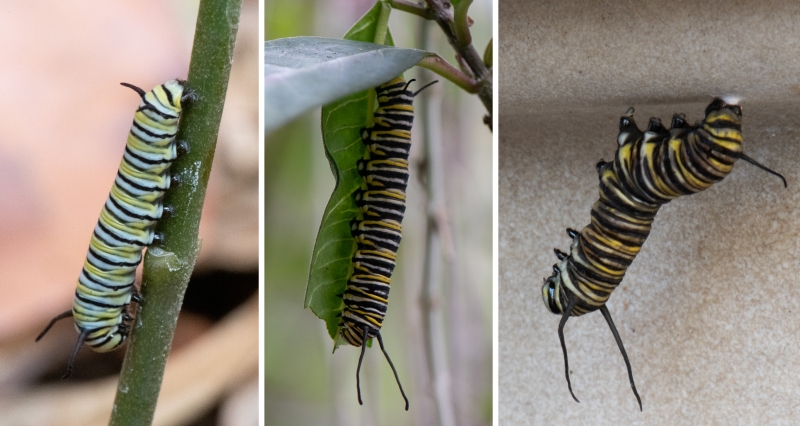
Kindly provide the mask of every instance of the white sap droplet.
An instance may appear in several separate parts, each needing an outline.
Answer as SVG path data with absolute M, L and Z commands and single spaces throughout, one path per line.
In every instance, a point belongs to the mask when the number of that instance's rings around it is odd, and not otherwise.
M 725 102 L 730 105 L 739 105 L 739 104 L 742 100 L 742 98 L 737 96 L 731 95 L 724 95 L 719 97 Z

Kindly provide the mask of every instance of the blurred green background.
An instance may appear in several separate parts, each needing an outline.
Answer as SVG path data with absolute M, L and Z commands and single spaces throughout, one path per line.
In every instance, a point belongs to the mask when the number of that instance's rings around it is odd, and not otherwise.
M 492 413 L 492 134 L 482 121 L 486 112 L 479 100 L 439 77 L 440 83 L 426 90 L 427 101 L 417 98 L 407 210 L 403 238 L 393 279 L 389 310 L 381 333 L 410 401 L 410 412 L 403 411 L 403 402 L 391 371 L 377 346 L 367 349 L 361 373 L 364 406 L 358 406 L 355 378 L 359 349 L 343 345 L 332 355 L 333 344 L 323 322 L 302 306 L 314 241 L 324 209 L 335 183 L 322 146 L 318 109 L 265 136 L 265 208 L 264 215 L 265 413 L 266 425 L 442 424 L 424 347 L 421 287 L 426 244 L 426 188 L 420 171 L 425 151 L 419 142 L 427 104 L 442 118 L 433 124 L 441 136 L 446 209 L 451 233 L 442 240 L 445 254 L 441 269 L 442 297 L 434 304 L 442 313 L 447 374 L 440 377 L 440 395 L 444 395 L 450 418 L 459 425 L 491 425 Z M 265 40 L 305 35 L 339 38 L 373 5 L 374 1 L 266 0 L 264 9 Z M 397 47 L 423 48 L 437 52 L 455 66 L 455 54 L 437 25 L 395 9 L 389 22 Z M 471 28 L 474 46 L 481 54 L 492 36 L 492 13 L 490 0 L 475 0 L 469 12 L 475 23 Z M 406 71 L 405 78 L 420 78 L 421 68 Z M 428 31 L 428 47 L 422 46 L 421 33 Z

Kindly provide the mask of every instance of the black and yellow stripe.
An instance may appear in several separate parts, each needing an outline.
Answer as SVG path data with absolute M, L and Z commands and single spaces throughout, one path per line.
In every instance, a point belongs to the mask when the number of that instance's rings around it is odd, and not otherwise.
M 164 191 L 170 187 L 171 179 L 169 167 L 177 155 L 176 133 L 183 103 L 191 96 L 181 81 L 172 79 L 148 92 L 127 83 L 121 84 L 136 91 L 142 98 L 135 115 L 124 152 L 115 180 L 91 238 L 87 256 L 79 278 L 72 309 L 55 317 L 37 339 L 41 338 L 58 319 L 72 317 L 80 334 L 69 361 L 65 379 L 71 374 L 75 357 L 82 344 L 87 343 L 94 351 L 107 352 L 117 348 L 125 341 L 129 332 L 130 317 L 127 308 L 132 299 L 136 300 L 134 283 L 136 270 L 142 259 L 142 250 L 153 243 L 158 237 L 154 232 L 154 226 L 166 209 L 162 202 Z
M 542 290 L 544 303 L 552 313 L 562 314 L 559 330 L 570 392 L 577 402 L 571 388 L 563 328 L 569 316 L 578 316 L 597 310 L 601 311 L 614 335 L 627 366 L 631 386 L 641 409 L 641 401 L 634 384 L 630 364 L 621 341 L 605 304 L 613 291 L 621 282 L 628 268 L 649 235 L 655 216 L 662 205 L 678 197 L 699 192 L 722 180 L 731 172 L 736 161 L 741 158 L 767 171 L 785 179 L 742 153 L 741 107 L 716 99 L 706 109 L 704 121 L 695 126 L 688 126 L 682 114 L 674 114 L 670 129 L 663 128 L 659 119 L 652 118 L 645 133 L 640 131 L 633 120 L 633 107 L 620 120 L 619 145 L 612 162 L 600 161 L 597 165 L 600 183 L 599 198 L 592 207 L 590 224 L 580 231 L 566 230 L 572 241 L 569 253 L 554 250 L 560 262 L 553 266 L 554 273 L 545 280 Z
M 397 372 L 384 348 L 380 332 L 387 309 L 392 274 L 395 267 L 396 255 L 402 236 L 402 222 L 406 208 L 406 190 L 409 177 L 408 160 L 411 144 L 411 131 L 414 116 L 413 99 L 416 94 L 407 89 L 412 80 L 406 83 L 400 76 L 376 89 L 379 106 L 373 114 L 373 126 L 361 130 L 362 140 L 367 149 L 367 157 L 357 161 L 356 167 L 363 180 L 363 186 L 354 193 L 355 200 L 363 218 L 350 221 L 351 232 L 358 248 L 352 259 L 353 270 L 343 294 L 343 309 L 339 326 L 339 334 L 344 342 L 362 348 L 357 371 L 357 385 L 359 404 L 361 401 L 359 373 L 367 341 L 376 337 L 394 373 L 408 410 L 409 404 L 398 378 Z

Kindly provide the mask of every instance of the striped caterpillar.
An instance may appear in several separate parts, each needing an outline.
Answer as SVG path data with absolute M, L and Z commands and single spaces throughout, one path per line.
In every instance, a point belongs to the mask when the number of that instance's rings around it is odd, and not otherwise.
M 162 237 L 154 232 L 154 226 L 164 213 L 171 213 L 171 209 L 162 203 L 163 194 L 172 182 L 169 169 L 178 152 L 175 138 L 183 104 L 194 97 L 181 80 L 170 80 L 148 92 L 128 83 L 121 84 L 136 91 L 141 97 L 128 137 L 125 150 L 115 180 L 92 235 L 86 259 L 78 281 L 72 309 L 56 316 L 35 340 L 40 340 L 58 320 L 70 317 L 74 319 L 79 336 L 69 360 L 64 380 L 71 375 L 79 348 L 85 343 L 98 352 L 112 351 L 124 343 L 129 333 L 132 318 L 128 312 L 128 306 L 132 300 L 138 303 L 140 299 L 134 285 L 136 270 L 142 259 L 142 249 L 160 241 Z
M 342 295 L 344 306 L 339 327 L 339 335 L 347 343 L 361 348 L 357 372 L 357 388 L 359 404 L 362 404 L 360 388 L 360 370 L 368 339 L 376 338 L 394 374 L 408 411 L 409 404 L 394 366 L 385 349 L 380 331 L 387 308 L 391 279 L 402 234 L 402 221 L 405 213 L 406 189 L 409 175 L 408 160 L 411 143 L 411 131 L 414 115 L 413 100 L 416 95 L 435 81 L 413 93 L 407 89 L 413 79 L 406 83 L 400 76 L 376 88 L 379 105 L 373 116 L 374 125 L 361 131 L 362 141 L 367 149 L 368 158 L 357 160 L 357 169 L 363 180 L 363 187 L 354 193 L 355 201 L 364 219 L 353 219 L 350 223 L 351 233 L 357 244 L 357 250 L 352 259 L 353 272 Z
M 568 318 L 600 310 L 612 332 L 625 362 L 631 386 L 641 409 L 641 400 L 636 389 L 629 360 L 606 305 L 611 293 L 621 282 L 628 268 L 646 240 L 659 207 L 673 199 L 705 190 L 728 175 L 739 158 L 783 179 L 786 187 L 785 178 L 745 155 L 742 150 L 741 107 L 715 98 L 705 111 L 705 119 L 695 126 L 687 125 L 684 114 L 674 114 L 670 129 L 664 128 L 658 118 L 651 118 L 646 132 L 640 132 L 633 120 L 633 107 L 620 119 L 618 147 L 612 162 L 600 161 L 597 165 L 600 183 L 599 190 L 600 197 L 591 209 L 591 223 L 579 232 L 568 228 L 567 233 L 572 240 L 569 253 L 554 250 L 560 263 L 553 266 L 553 274 L 545 280 L 542 290 L 544 303 L 551 312 L 562 315 L 558 331 L 564 357 L 567 382 L 572 397 L 578 401 L 572 391 L 563 329 Z

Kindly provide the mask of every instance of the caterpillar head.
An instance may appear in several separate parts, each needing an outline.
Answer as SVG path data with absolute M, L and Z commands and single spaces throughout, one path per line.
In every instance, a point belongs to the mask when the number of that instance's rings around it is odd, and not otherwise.
M 182 110 L 182 103 L 196 99 L 194 93 L 186 88 L 185 81 L 175 79 L 166 82 L 161 86 L 165 91 L 166 99 L 170 104 L 170 105 L 178 110 Z
M 708 106 L 705 111 L 706 121 L 713 120 L 718 117 L 735 124 L 741 124 L 742 109 L 740 105 L 737 105 L 739 99 L 733 98 L 721 99 L 723 98 L 716 97 Z

